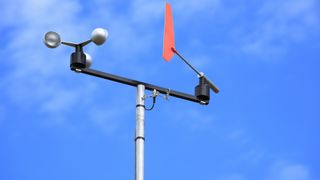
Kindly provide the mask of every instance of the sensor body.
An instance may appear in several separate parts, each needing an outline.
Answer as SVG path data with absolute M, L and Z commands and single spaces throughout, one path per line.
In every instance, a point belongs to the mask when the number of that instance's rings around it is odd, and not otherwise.
M 82 49 L 82 46 L 78 45 L 75 48 L 75 52 L 71 54 L 70 61 L 70 68 L 74 70 L 74 69 L 78 69 L 85 68 L 86 66 L 86 56 Z
M 210 87 L 207 82 L 205 78 L 203 76 L 199 78 L 199 85 L 195 87 L 195 96 L 200 100 L 205 102 L 209 102 L 210 98 Z

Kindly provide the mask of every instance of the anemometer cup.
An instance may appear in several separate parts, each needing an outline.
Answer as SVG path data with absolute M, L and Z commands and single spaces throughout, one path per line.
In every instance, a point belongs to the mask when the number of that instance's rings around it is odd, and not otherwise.
M 207 80 L 203 77 L 200 77 L 199 80 L 199 85 L 195 87 L 195 96 L 201 101 L 205 102 L 209 102 L 210 98 L 210 88 L 206 81 Z

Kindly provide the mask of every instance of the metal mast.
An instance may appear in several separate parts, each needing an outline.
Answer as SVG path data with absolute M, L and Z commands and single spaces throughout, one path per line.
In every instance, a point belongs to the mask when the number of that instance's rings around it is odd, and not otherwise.
M 145 97 L 145 86 L 141 84 L 140 83 L 137 87 L 136 104 L 136 120 L 135 139 L 135 180 L 144 180 L 144 143 L 145 139 L 144 134 L 144 125 Z

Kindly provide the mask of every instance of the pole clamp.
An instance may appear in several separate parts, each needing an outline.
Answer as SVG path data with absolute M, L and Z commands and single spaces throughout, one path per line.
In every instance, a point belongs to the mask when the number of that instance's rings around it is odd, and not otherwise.
M 164 97 L 165 100 L 169 100 L 169 98 L 171 90 L 172 89 L 168 88 Z
M 139 104 L 138 105 L 137 103 L 136 108 L 141 107 L 145 108 L 145 105 Z
M 141 140 L 145 141 L 145 137 L 139 136 L 135 138 L 135 142 L 136 141 L 139 139 L 143 139 Z

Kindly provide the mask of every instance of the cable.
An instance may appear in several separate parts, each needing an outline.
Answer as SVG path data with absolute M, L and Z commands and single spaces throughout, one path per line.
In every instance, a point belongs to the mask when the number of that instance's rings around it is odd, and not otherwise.
M 153 103 L 151 107 L 149 108 L 144 107 L 144 108 L 146 111 L 150 111 L 154 108 L 156 101 L 156 96 L 154 96 L 153 99 Z

